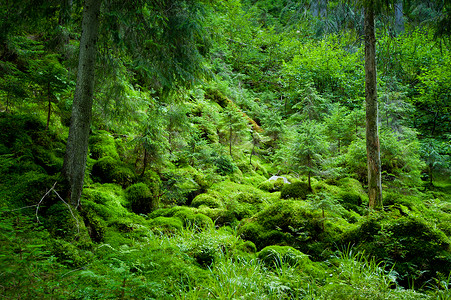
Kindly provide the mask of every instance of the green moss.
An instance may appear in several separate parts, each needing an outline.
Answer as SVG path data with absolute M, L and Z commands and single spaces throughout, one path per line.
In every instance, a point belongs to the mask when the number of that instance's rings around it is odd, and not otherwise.
M 297 250 L 290 246 L 283 246 L 271 245 L 273 246 L 268 246 L 262 249 L 257 255 L 258 258 L 269 267 L 273 267 L 275 266 L 280 267 L 281 263 L 287 264 L 291 266 L 299 265 L 303 265 L 310 262 L 310 260 L 307 255 Z
M 180 210 L 176 212 L 173 216 L 178 218 L 182 220 L 185 227 L 189 227 L 191 228 L 203 230 L 210 229 L 214 228 L 214 224 L 212 220 L 207 216 L 203 214 L 185 210 Z
M 450 240 L 444 233 L 429 224 L 420 218 L 408 216 L 403 216 L 396 212 L 391 212 L 387 214 L 383 214 L 366 219 L 356 228 L 345 233 L 342 240 L 345 243 L 355 244 L 366 253 L 373 256 L 381 260 L 389 260 L 394 263 L 394 269 L 399 275 L 399 281 L 403 286 L 407 286 L 409 281 L 413 279 L 419 284 L 428 280 L 435 276 L 437 272 L 447 274 L 451 268 L 451 257 Z M 416 277 L 417 272 L 422 272 L 421 277 Z
M 91 262 L 94 257 L 91 251 L 83 250 L 72 243 L 61 239 L 56 239 L 52 241 L 52 245 L 51 249 L 53 256 L 57 257 L 58 261 L 66 265 L 74 267 L 80 267 L 85 266 Z
M 101 205 L 97 205 L 91 202 L 85 202 L 81 210 L 81 216 L 82 216 L 89 235 L 94 242 L 99 242 L 103 241 L 103 238 L 107 227 L 106 223 L 104 219 L 108 218 L 109 214 L 105 207 Z M 98 216 L 100 211 L 100 214 L 103 216 Z
M 249 241 L 244 241 L 240 240 L 240 242 L 236 245 L 236 249 L 241 252 L 252 254 L 257 252 L 257 248 L 253 242 Z
M 276 180 L 266 180 L 260 183 L 258 186 L 259 189 L 269 192 L 273 192 L 280 191 L 284 185 L 284 183 L 283 179 L 280 178 Z
M 119 160 L 119 156 L 116 147 L 115 141 L 113 136 L 109 132 L 102 130 L 98 130 L 91 135 L 89 139 L 89 146 L 91 159 L 92 158 L 97 160 L 104 157 L 110 157 L 116 160 Z
M 237 223 L 237 219 L 235 215 L 232 211 L 222 208 L 212 208 L 214 209 L 204 206 L 202 206 L 197 210 L 201 213 L 209 217 L 214 222 L 215 226 L 220 227 L 228 225 L 230 226 L 235 224 Z
M 354 211 L 363 215 L 364 211 L 365 210 L 361 207 L 362 205 L 362 199 L 360 195 L 352 192 L 341 192 L 338 197 L 338 199 L 340 203 L 345 209 Z
M 131 186 L 126 189 L 126 197 L 129 203 L 131 210 L 136 213 L 141 213 L 145 214 L 150 212 L 158 208 L 159 203 L 158 202 L 158 198 L 154 197 L 152 193 L 146 184 L 142 183 L 138 183 Z
M 43 220 L 44 225 L 53 237 L 60 238 L 69 241 L 79 240 L 86 241 L 90 240 L 88 232 L 83 220 L 75 209 L 70 210 L 67 205 L 60 201 L 54 204 L 48 208 L 44 215 Z
M 91 173 L 92 177 L 95 182 L 106 183 L 115 183 L 123 186 L 124 187 L 128 186 L 135 181 L 135 176 L 134 172 L 120 162 L 111 157 L 106 156 L 100 159 L 96 162 L 93 165 Z
M 169 233 L 174 232 L 181 231 L 183 227 L 183 223 L 179 218 L 173 217 L 158 217 L 149 221 L 149 228 L 160 231 L 161 232 Z
M 218 199 L 208 194 L 204 194 L 206 193 L 198 195 L 194 198 L 191 204 L 191 206 L 198 208 L 199 207 L 202 205 L 212 208 L 221 208 L 223 205 L 223 203 Z
M 294 198 L 295 199 L 301 199 L 305 200 L 310 192 L 309 188 L 307 183 L 303 182 L 294 182 L 292 183 L 283 185 L 282 189 L 281 190 L 281 198 L 284 199 Z

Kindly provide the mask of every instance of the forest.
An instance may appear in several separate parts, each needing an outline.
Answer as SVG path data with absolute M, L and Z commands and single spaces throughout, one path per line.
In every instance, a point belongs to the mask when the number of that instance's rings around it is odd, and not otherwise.
M 451 0 L 152 0 L 0 0 L 0 299 L 443 299 L 451 299 Z

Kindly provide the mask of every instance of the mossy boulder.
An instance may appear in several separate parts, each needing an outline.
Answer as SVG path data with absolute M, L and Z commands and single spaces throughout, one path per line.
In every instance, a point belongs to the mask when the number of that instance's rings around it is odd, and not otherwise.
M 79 214 L 77 210 L 70 208 L 64 203 L 60 201 L 52 205 L 44 212 L 43 221 L 44 225 L 53 237 L 63 239 L 67 241 L 81 241 L 87 243 L 91 241 L 86 227 L 83 218 Z
M 145 214 L 149 213 L 158 208 L 159 203 L 158 198 L 154 197 L 151 191 L 147 185 L 143 183 L 137 183 L 127 188 L 125 194 L 127 199 L 129 203 L 129 206 L 133 212 Z
M 282 178 L 278 178 L 277 180 L 266 180 L 262 182 L 258 185 L 258 188 L 264 191 L 271 192 L 273 192 L 280 191 L 284 185 L 285 184 Z
M 102 130 L 98 130 L 91 135 L 89 139 L 89 144 L 90 154 L 91 158 L 97 160 L 104 157 L 110 157 L 116 160 L 119 160 L 119 156 L 117 151 L 114 137 L 107 131 Z
M 223 226 L 236 224 L 238 221 L 234 213 L 231 211 L 227 209 L 221 208 L 210 208 L 206 206 L 201 206 L 198 210 L 198 212 L 203 214 L 209 217 L 214 223 L 216 227 L 221 227 Z
M 283 186 L 281 190 L 281 198 L 284 199 L 294 198 L 295 199 L 303 199 L 303 200 L 307 199 L 307 195 L 311 192 L 309 188 L 307 183 L 303 182 L 292 182 L 294 183 L 282 185 Z
M 201 194 L 195 197 L 190 205 L 197 208 L 203 205 L 208 207 L 211 208 L 221 208 L 223 205 L 222 201 L 208 194 L 204 194 Z
M 350 192 L 341 192 L 338 197 L 339 202 L 344 208 L 348 210 L 352 210 L 358 213 L 363 213 L 363 211 L 361 207 L 362 205 L 362 199 L 360 195 L 356 193 Z
M 380 260 L 388 260 L 394 263 L 394 269 L 399 275 L 399 282 L 404 286 L 408 287 L 408 282 L 414 279 L 418 284 L 423 283 L 438 275 L 436 273 L 447 274 L 451 268 L 451 241 L 443 232 L 418 217 L 407 216 L 403 216 L 396 212 L 389 212 L 389 213 L 371 217 L 364 220 L 358 227 L 343 234 L 342 241 L 346 244 L 355 244 L 360 249 Z
M 80 267 L 85 266 L 93 260 L 94 256 L 91 251 L 82 249 L 80 246 L 68 241 L 60 239 L 54 239 L 51 243 L 51 251 L 53 255 L 57 258 L 60 263 L 74 267 Z
M 207 216 L 201 213 L 196 213 L 192 211 L 180 210 L 174 214 L 174 217 L 178 218 L 182 220 L 185 227 L 190 227 L 199 230 L 205 230 L 214 228 L 214 224 L 212 220 Z
M 294 266 L 299 264 L 301 265 L 310 262 L 310 260 L 307 255 L 294 248 L 290 246 L 283 246 L 271 245 L 273 246 L 268 246 L 264 248 L 259 252 L 258 251 L 257 257 L 266 265 L 270 267 L 275 267 L 273 266 L 280 267 L 282 263 L 290 266 Z
M 121 162 L 111 157 L 107 156 L 100 159 L 94 163 L 92 169 L 91 174 L 92 178 L 95 182 L 106 183 L 115 183 L 120 185 L 126 187 L 132 184 L 135 180 L 135 175 L 133 171 L 127 167 Z
M 174 217 L 158 217 L 149 221 L 149 228 L 155 230 L 166 233 L 172 233 L 176 232 L 181 231 L 183 227 L 183 223 L 181 219 Z
M 328 254 L 323 251 L 337 240 L 343 232 L 340 222 L 328 221 L 323 224 L 323 220 L 321 211 L 313 210 L 307 202 L 294 200 L 282 200 L 269 206 L 251 218 L 243 220 L 240 225 L 238 232 L 243 239 L 252 241 L 260 250 L 267 246 L 272 245 L 292 246 L 303 252 L 318 258 Z M 343 222 L 347 224 L 344 220 L 340 219 Z

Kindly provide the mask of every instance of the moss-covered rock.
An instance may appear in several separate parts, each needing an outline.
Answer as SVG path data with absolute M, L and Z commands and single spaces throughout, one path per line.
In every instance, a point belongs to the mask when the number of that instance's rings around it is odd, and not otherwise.
M 281 190 L 281 198 L 284 199 L 294 198 L 295 199 L 301 199 L 305 200 L 306 199 L 308 194 L 312 192 L 309 189 L 308 184 L 304 182 L 294 182 L 292 183 L 283 185 L 282 189 Z
M 342 223 L 349 224 L 342 219 L 325 221 L 325 225 L 323 230 L 323 220 L 321 211 L 313 210 L 309 204 L 303 201 L 287 200 L 283 200 L 275 203 L 269 206 L 251 218 L 243 220 L 240 225 L 238 232 L 242 238 L 254 242 L 258 249 L 262 249 L 267 246 L 272 245 L 281 245 L 292 246 L 303 252 L 318 258 L 322 258 L 327 255 L 326 249 L 339 239 L 344 230 Z
M 107 156 L 100 159 L 96 162 L 93 165 L 91 173 L 92 177 L 95 182 L 106 183 L 115 183 L 120 185 L 126 187 L 132 184 L 135 180 L 135 176 L 134 172 L 119 161 L 111 157 Z
M 90 238 L 86 227 L 82 218 L 75 209 L 69 207 L 64 203 L 60 201 L 52 205 L 45 211 L 43 221 L 44 225 L 53 237 L 63 239 L 70 242 L 75 241 L 90 242 Z
M 201 213 L 209 217 L 214 223 L 216 227 L 220 227 L 228 225 L 228 226 L 232 226 L 238 222 L 238 221 L 235 214 L 231 211 L 227 209 L 221 208 L 211 208 L 204 206 L 202 206 L 197 210 Z
M 129 203 L 131 210 L 136 213 L 140 213 L 145 214 L 149 213 L 158 208 L 159 203 L 158 198 L 154 197 L 152 193 L 147 185 L 143 183 L 138 183 L 131 186 L 126 189 L 126 197 Z
M 174 217 L 158 217 L 149 221 L 149 228 L 155 230 L 166 233 L 173 233 L 179 231 L 181 231 L 183 227 L 183 223 L 181 219 Z
M 362 206 L 362 199 L 360 195 L 352 192 L 341 192 L 338 198 L 339 202 L 344 208 L 348 210 L 352 210 L 358 213 L 362 213 L 361 204 Z
M 178 218 L 182 220 L 185 227 L 188 227 L 200 230 L 205 230 L 214 228 L 214 224 L 212 220 L 207 216 L 201 213 L 196 213 L 192 211 L 180 210 L 174 214 L 174 217 Z
M 258 258 L 269 267 L 273 267 L 275 266 L 280 267 L 281 264 L 286 264 L 291 266 L 300 265 L 310 262 L 310 260 L 307 255 L 294 248 L 290 246 L 283 246 L 271 245 L 273 246 L 268 246 L 262 249 L 257 255 Z
M 211 208 L 221 208 L 223 205 L 223 203 L 218 199 L 208 194 L 204 194 L 201 194 L 195 197 L 190 205 L 197 208 L 203 205 L 208 207 Z
M 374 256 L 378 259 L 383 260 L 389 260 L 394 263 L 394 269 L 399 275 L 400 283 L 406 287 L 409 281 L 413 279 L 419 283 L 425 282 L 440 273 L 447 274 L 451 268 L 451 251 L 450 247 L 451 243 L 448 237 L 442 232 L 418 217 L 407 216 L 403 216 L 396 212 L 391 212 L 387 214 L 382 214 L 365 219 L 358 227 L 343 234 L 342 241 L 347 244 L 354 244 L 368 254 Z
M 105 157 L 110 157 L 116 160 L 119 160 L 119 156 L 116 148 L 116 144 L 113 136 L 109 132 L 102 130 L 98 130 L 91 135 L 89 139 L 89 146 L 91 158 L 98 160 L 99 159 Z
M 258 186 L 259 189 L 269 192 L 273 192 L 280 191 L 284 185 L 284 182 L 282 178 L 278 178 L 277 180 L 266 180 L 260 183 Z

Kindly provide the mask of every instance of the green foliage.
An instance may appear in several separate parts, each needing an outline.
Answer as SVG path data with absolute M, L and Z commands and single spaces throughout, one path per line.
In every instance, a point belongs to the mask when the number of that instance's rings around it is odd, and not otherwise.
M 299 182 L 294 182 L 290 184 L 286 184 L 282 186 L 281 193 L 281 198 L 284 199 L 294 198 L 295 199 L 301 199 L 305 200 L 306 199 L 308 194 L 311 192 L 307 183 L 298 181 Z
M 126 189 L 126 197 L 129 203 L 130 207 L 132 211 L 138 214 L 144 214 L 149 213 L 158 208 L 159 205 L 158 198 L 154 197 L 151 191 L 148 186 L 144 183 L 137 183 L 132 185 Z

